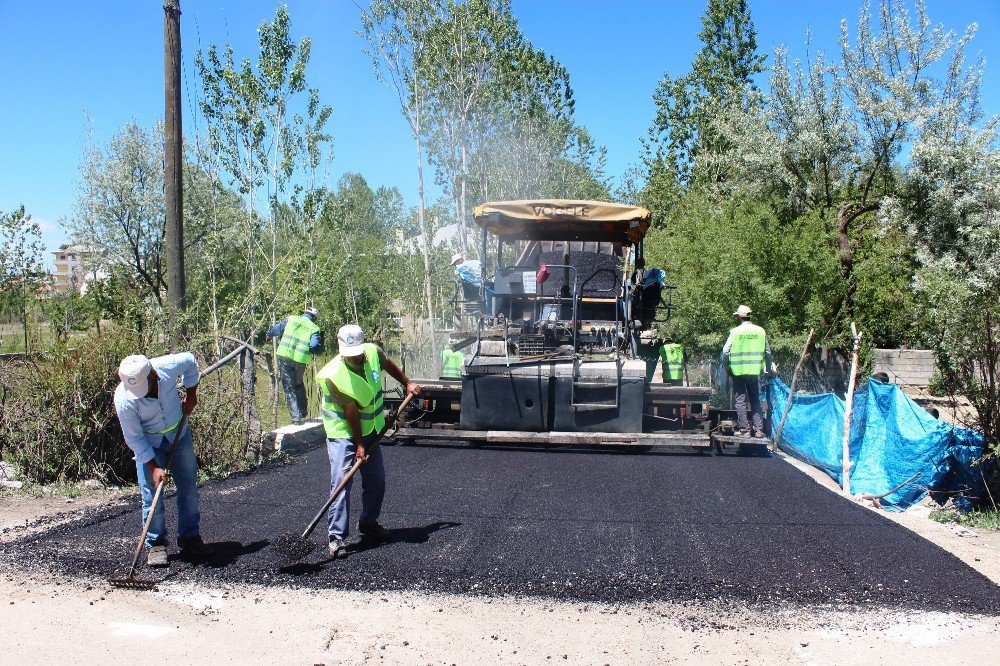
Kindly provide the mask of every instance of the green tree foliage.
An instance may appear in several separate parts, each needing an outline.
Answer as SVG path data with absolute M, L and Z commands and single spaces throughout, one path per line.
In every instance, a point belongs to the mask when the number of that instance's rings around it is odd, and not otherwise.
M 753 77 L 764 71 L 765 57 L 757 52 L 756 31 L 751 18 L 749 4 L 746 0 L 709 0 L 699 34 L 703 46 L 692 64 L 691 72 L 675 78 L 665 74 L 653 96 L 657 111 L 648 133 L 644 158 L 649 180 L 660 195 L 652 202 L 662 204 L 661 197 L 689 185 L 693 177 L 713 181 L 723 179 L 723 172 L 709 167 L 719 164 L 702 158 L 727 150 L 728 141 L 714 129 L 713 117 L 722 110 L 733 107 L 745 109 L 754 108 L 756 99 Z
M 427 48 L 417 65 L 418 81 L 426 87 L 430 121 L 426 127 L 430 157 L 436 168 L 438 181 L 451 197 L 459 227 L 459 249 L 468 254 L 466 221 L 471 211 L 471 202 L 544 196 L 607 198 L 609 189 L 603 172 L 604 149 L 596 145 L 587 131 L 573 123 L 574 102 L 567 69 L 552 56 L 533 46 L 521 32 L 508 0 L 442 0 L 433 4 L 432 20 L 427 23 Z
M 797 318 L 817 327 L 820 341 L 838 346 L 853 319 L 875 346 L 921 344 L 923 327 L 916 321 L 920 298 L 911 285 L 921 261 L 910 236 L 898 225 L 879 224 L 877 216 L 887 201 L 904 210 L 919 210 L 927 205 L 923 189 L 915 187 L 911 162 L 922 154 L 903 150 L 909 145 L 921 146 L 922 136 L 973 126 L 979 119 L 978 68 L 965 66 L 964 52 L 975 28 L 961 36 L 931 23 L 921 3 L 912 16 L 895 0 L 883 0 L 874 16 L 868 3 L 863 4 L 853 37 L 843 21 L 840 60 L 831 62 L 821 50 L 804 63 L 790 60 L 784 47 L 777 50 L 766 96 L 755 91 L 751 78 L 729 77 L 734 87 L 726 94 L 708 95 L 709 102 L 693 104 L 699 98 L 678 87 L 660 87 L 668 106 L 661 105 L 653 128 L 708 127 L 715 149 L 693 151 L 684 131 L 654 145 L 662 150 L 647 160 L 647 181 L 639 199 L 671 223 L 682 213 L 665 213 L 689 196 L 708 197 L 725 210 L 735 199 L 768 202 L 778 223 L 765 231 L 770 247 L 781 247 L 788 236 L 811 230 L 825 253 L 814 256 L 826 277 L 814 299 L 789 299 L 783 306 L 790 311 L 811 314 Z M 769 276 L 752 255 L 743 255 L 738 272 L 752 280 L 780 280 L 781 275 Z M 719 230 L 719 247 L 728 245 L 746 221 L 735 219 L 731 230 Z M 839 280 L 827 276 L 831 256 L 840 269 Z M 727 43 L 751 44 L 734 31 Z M 767 269 L 786 273 L 786 265 L 778 262 Z M 698 174 L 725 174 L 725 178 L 696 178 Z M 761 60 L 748 54 L 743 62 L 760 64 Z M 695 64 L 691 76 L 707 70 Z M 670 278 L 680 280 L 668 264 Z M 747 67 L 724 71 L 750 72 Z
M 671 319 L 671 333 L 675 339 L 683 340 L 694 353 L 717 354 L 734 322 L 732 312 L 741 303 L 751 303 L 755 313 L 755 320 L 780 338 L 818 325 L 827 314 L 828 302 L 827 293 L 838 281 L 836 258 L 829 251 L 830 233 L 821 219 L 808 215 L 789 221 L 782 220 L 775 207 L 765 200 L 740 198 L 719 206 L 710 194 L 696 190 L 684 197 L 667 213 L 664 228 L 647 238 L 647 264 L 668 267 L 668 282 L 677 286 L 674 302 L 678 307 Z
M 25 352 L 30 350 L 27 316 L 29 302 L 34 299 L 38 290 L 47 283 L 47 274 L 45 270 L 41 237 L 41 230 L 37 222 L 33 221 L 23 205 L 8 213 L 0 212 L 0 307 L 6 313 L 15 315 L 22 321 Z
M 275 317 L 282 299 L 278 277 L 279 267 L 291 254 L 279 247 L 282 233 L 279 211 L 290 205 L 289 185 L 301 178 L 305 169 L 304 184 L 299 182 L 293 193 L 308 198 L 300 206 L 315 213 L 317 185 L 315 176 L 323 153 L 322 147 L 330 138 L 323 129 L 332 111 L 319 102 L 318 91 L 307 88 L 306 69 L 311 51 L 311 41 L 306 37 L 296 44 L 290 36 L 291 22 L 286 7 L 278 6 L 274 20 L 263 23 L 258 31 L 260 52 L 256 63 L 247 58 L 238 63 L 232 45 L 228 44 L 221 51 L 214 45 L 198 53 L 196 60 L 204 94 L 200 107 L 208 120 L 209 155 L 244 198 L 246 213 L 243 220 L 245 253 L 243 262 L 245 290 L 249 297 L 234 314 L 242 325 L 254 328 Z M 292 104 L 304 105 L 305 114 L 290 115 Z M 268 201 L 265 206 L 257 201 L 262 195 Z M 269 243 L 260 243 L 261 236 L 269 238 Z M 270 279 L 261 280 L 262 273 Z
M 882 210 L 882 221 L 887 229 L 905 231 L 916 252 L 916 289 L 923 309 L 921 320 L 924 338 L 936 351 L 942 386 L 949 392 L 967 396 L 977 410 L 977 426 L 995 448 L 1000 446 L 1000 298 L 1000 178 L 1000 157 L 995 130 L 996 119 L 981 127 L 970 124 L 967 105 L 957 103 L 945 106 L 927 122 L 912 149 L 912 158 L 906 172 L 907 188 L 905 195 L 888 200 Z
M 161 309 L 167 287 L 165 259 L 162 255 L 165 219 L 162 123 L 153 128 L 143 128 L 134 119 L 117 131 L 105 146 L 91 140 L 80 168 L 80 177 L 73 218 L 67 223 L 77 242 L 95 248 L 98 256 L 94 259 L 105 271 L 119 264 L 129 265 L 135 278 L 142 286 L 144 296 Z

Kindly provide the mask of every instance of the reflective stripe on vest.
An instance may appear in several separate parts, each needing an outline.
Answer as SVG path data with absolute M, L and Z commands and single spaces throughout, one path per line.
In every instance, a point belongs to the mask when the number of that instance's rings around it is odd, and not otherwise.
M 445 349 L 442 352 L 442 369 L 441 376 L 444 378 L 461 378 L 461 368 L 464 361 L 464 353 Z
M 666 380 L 681 380 L 683 377 L 683 346 L 677 343 L 670 343 L 661 346 L 659 351 L 663 367 L 663 378 Z
M 733 342 L 729 352 L 729 366 L 734 376 L 758 376 L 764 369 L 766 342 L 766 334 L 763 328 L 749 323 L 745 323 L 729 331 Z
M 307 317 L 300 315 L 292 315 L 287 318 L 283 334 L 277 349 L 277 355 L 306 365 L 311 361 L 310 340 L 313 334 L 319 331 L 319 327 Z
M 374 431 L 381 431 L 385 424 L 384 413 L 381 369 L 378 346 L 366 342 L 363 349 L 366 358 L 362 376 L 349 369 L 339 354 L 317 374 L 316 378 L 322 393 L 321 413 L 326 434 L 329 439 L 353 439 L 353 434 L 341 406 L 332 399 L 324 379 L 332 382 L 339 392 L 354 399 L 358 404 L 362 435 L 366 436 Z

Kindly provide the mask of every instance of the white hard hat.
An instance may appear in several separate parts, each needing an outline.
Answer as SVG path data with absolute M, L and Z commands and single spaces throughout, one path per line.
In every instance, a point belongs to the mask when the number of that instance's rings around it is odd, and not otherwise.
M 747 317 L 751 315 L 752 311 L 750 307 L 745 305 L 739 305 L 735 312 L 733 314 L 740 317 Z
M 121 361 L 118 372 L 123 386 L 127 392 L 138 398 L 144 398 L 149 390 L 149 384 L 148 377 L 152 369 L 152 365 L 146 355 L 130 355 Z
M 319 317 L 319 310 L 314 307 L 305 307 L 303 310 L 303 314 L 312 316 L 314 319 Z
M 365 335 L 360 326 L 353 324 L 348 324 L 341 327 L 338 332 L 338 345 L 340 355 L 349 357 L 361 355 L 364 351 Z
M 451 265 L 453 265 L 453 266 L 459 262 L 464 260 L 464 256 L 460 253 L 456 253 L 452 255 L 451 261 Z

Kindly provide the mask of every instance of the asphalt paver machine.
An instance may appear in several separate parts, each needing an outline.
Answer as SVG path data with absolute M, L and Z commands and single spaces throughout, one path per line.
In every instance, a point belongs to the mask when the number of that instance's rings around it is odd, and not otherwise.
M 663 282 L 663 272 L 645 266 L 643 244 L 652 219 L 649 211 L 640 207 L 603 202 L 571 200 L 523 200 L 482 204 L 473 213 L 481 234 L 481 284 L 458 283 L 455 301 L 456 319 L 464 324 L 452 336 L 451 350 L 464 352 L 460 378 L 416 379 L 423 387 L 396 436 L 398 440 L 448 440 L 511 445 L 607 445 L 704 450 L 721 443 L 714 435 L 723 415 L 710 407 L 711 388 L 652 382 L 656 324 L 668 321 L 672 308 L 672 287 Z

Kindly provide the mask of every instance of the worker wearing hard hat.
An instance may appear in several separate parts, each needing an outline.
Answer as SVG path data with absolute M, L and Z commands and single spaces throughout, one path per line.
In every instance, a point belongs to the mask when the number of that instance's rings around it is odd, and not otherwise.
M 722 365 L 732 379 L 738 430 L 744 435 L 750 432 L 750 425 L 747 415 L 747 405 L 748 401 L 752 415 L 753 437 L 765 437 L 760 396 L 759 375 L 763 372 L 776 370 L 772 361 L 770 347 L 764 329 L 750 322 L 752 311 L 747 305 L 740 305 L 734 313 L 740 323 L 730 331 L 722 352 Z
M 385 424 L 382 385 L 382 369 L 397 380 L 407 393 L 419 394 L 420 390 L 377 345 L 366 342 L 364 333 L 359 326 L 348 324 L 338 330 L 338 355 L 321 369 L 315 378 L 322 392 L 322 414 L 331 471 L 331 494 L 357 459 L 365 462 L 359 467 L 362 480 L 362 503 L 359 526 L 362 538 L 377 541 L 392 540 L 392 534 L 378 523 L 385 491 L 385 474 L 381 448 L 373 445 Z M 329 552 L 336 557 L 346 556 L 345 540 L 348 535 L 351 480 L 330 507 L 328 523 Z
M 315 307 L 305 307 L 301 315 L 291 315 L 274 325 L 266 334 L 271 338 L 280 338 L 276 353 L 278 370 L 288 410 L 294 423 L 299 425 L 307 414 L 307 393 L 304 383 L 304 371 L 322 345 L 321 330 L 316 321 L 320 313 Z
M 121 361 L 118 372 L 120 382 L 114 393 L 114 404 L 126 443 L 135 455 L 138 483 L 141 493 L 143 521 L 147 518 L 156 487 L 165 480 L 168 471 L 164 469 L 170 457 L 170 468 L 177 490 L 177 545 L 186 553 L 202 556 L 212 553 L 213 548 L 202 540 L 200 529 L 199 496 L 197 485 L 198 467 L 190 429 L 186 424 L 178 438 L 176 431 L 182 419 L 182 414 L 191 415 L 197 403 L 197 387 L 200 377 L 194 354 L 184 352 L 149 359 L 144 355 L 131 355 Z M 162 502 L 158 502 L 146 534 L 147 564 L 154 567 L 167 567 L 167 532 Z M 186 392 L 182 401 L 176 388 L 179 380 Z M 171 446 L 176 436 L 176 449 L 171 457 Z
M 679 386 L 683 384 L 685 364 L 684 348 L 683 345 L 674 342 L 670 336 L 666 336 L 659 340 L 658 350 L 661 361 L 662 373 L 663 382 L 670 385 Z

